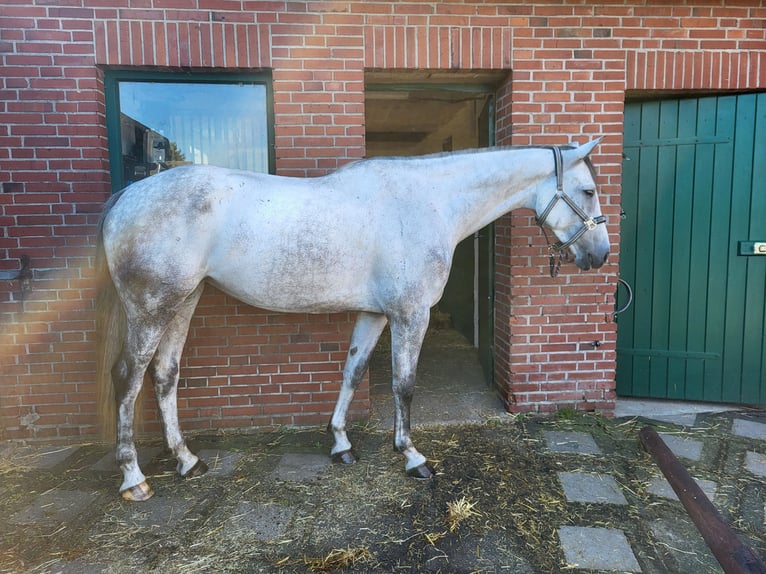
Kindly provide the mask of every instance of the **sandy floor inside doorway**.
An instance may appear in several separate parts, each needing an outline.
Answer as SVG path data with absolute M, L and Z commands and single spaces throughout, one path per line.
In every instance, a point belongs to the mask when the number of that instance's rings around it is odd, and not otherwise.
M 488 418 L 505 416 L 502 402 L 492 387 L 487 385 L 479 362 L 477 349 L 458 331 L 439 325 L 432 325 L 426 336 L 418 366 L 418 379 L 412 406 L 412 426 L 448 424 L 459 422 L 478 422 Z M 371 420 L 381 428 L 393 428 L 393 399 L 391 389 L 390 335 L 386 328 L 370 362 Z

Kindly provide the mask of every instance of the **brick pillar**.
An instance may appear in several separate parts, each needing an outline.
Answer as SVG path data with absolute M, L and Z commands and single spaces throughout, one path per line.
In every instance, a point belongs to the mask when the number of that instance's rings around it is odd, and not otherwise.
M 611 319 L 617 267 L 613 262 L 598 271 L 581 272 L 572 264 L 565 264 L 557 278 L 550 277 L 545 240 L 530 211 L 519 210 L 498 221 L 496 259 L 496 379 L 510 412 L 546 412 L 566 408 L 609 412 L 613 409 L 616 331 Z M 584 142 L 603 134 L 606 138 L 594 155 L 602 207 L 608 217 L 613 250 L 618 248 L 619 180 L 621 157 L 621 116 L 624 93 L 624 52 L 597 27 L 562 27 L 568 22 L 584 23 L 584 19 L 572 17 L 576 7 L 563 5 L 536 10 L 542 16 L 530 18 L 530 27 L 514 30 L 513 71 L 510 85 L 502 88 L 498 102 L 498 142 L 520 145 L 545 145 Z

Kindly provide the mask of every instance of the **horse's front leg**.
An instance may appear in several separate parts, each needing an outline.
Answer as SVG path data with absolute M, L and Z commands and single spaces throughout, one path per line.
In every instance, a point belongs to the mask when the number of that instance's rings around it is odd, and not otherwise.
M 401 320 L 391 321 L 393 388 L 395 411 L 394 448 L 406 457 L 406 471 L 408 475 L 417 478 L 431 478 L 435 474 L 432 468 L 427 462 L 426 457 L 417 451 L 412 442 L 410 435 L 410 412 L 416 379 L 416 370 L 422 344 L 429 321 L 430 311 L 428 308 L 418 311 Z
M 327 430 L 332 433 L 334 438 L 334 444 L 331 450 L 331 454 L 333 462 L 353 463 L 357 460 L 347 436 L 346 429 L 347 413 L 355 392 L 368 368 L 369 360 L 387 320 L 385 315 L 360 312 L 357 319 L 351 338 L 349 350 L 344 368 L 343 381 L 331 421 Z

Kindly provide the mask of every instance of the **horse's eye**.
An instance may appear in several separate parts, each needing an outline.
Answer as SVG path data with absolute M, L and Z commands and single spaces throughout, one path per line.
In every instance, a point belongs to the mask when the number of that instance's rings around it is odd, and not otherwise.
M 596 192 L 595 189 L 585 188 L 587 189 L 583 189 L 583 191 L 587 196 L 592 197 L 594 196 Z

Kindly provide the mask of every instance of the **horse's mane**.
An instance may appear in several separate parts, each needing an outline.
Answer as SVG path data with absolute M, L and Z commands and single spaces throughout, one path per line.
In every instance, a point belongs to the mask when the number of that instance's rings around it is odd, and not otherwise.
M 341 167 L 338 171 L 346 169 L 367 161 L 385 162 L 390 161 L 415 161 L 484 153 L 493 152 L 538 149 L 551 149 L 555 146 L 547 145 L 508 145 L 506 146 L 493 146 L 482 148 L 471 148 L 459 150 L 438 152 L 427 154 L 411 156 L 376 156 L 353 161 Z M 584 160 L 591 173 L 595 182 L 597 176 L 596 171 L 590 157 L 588 155 Z M 573 144 L 562 144 L 555 147 L 565 150 L 575 149 L 577 146 Z

